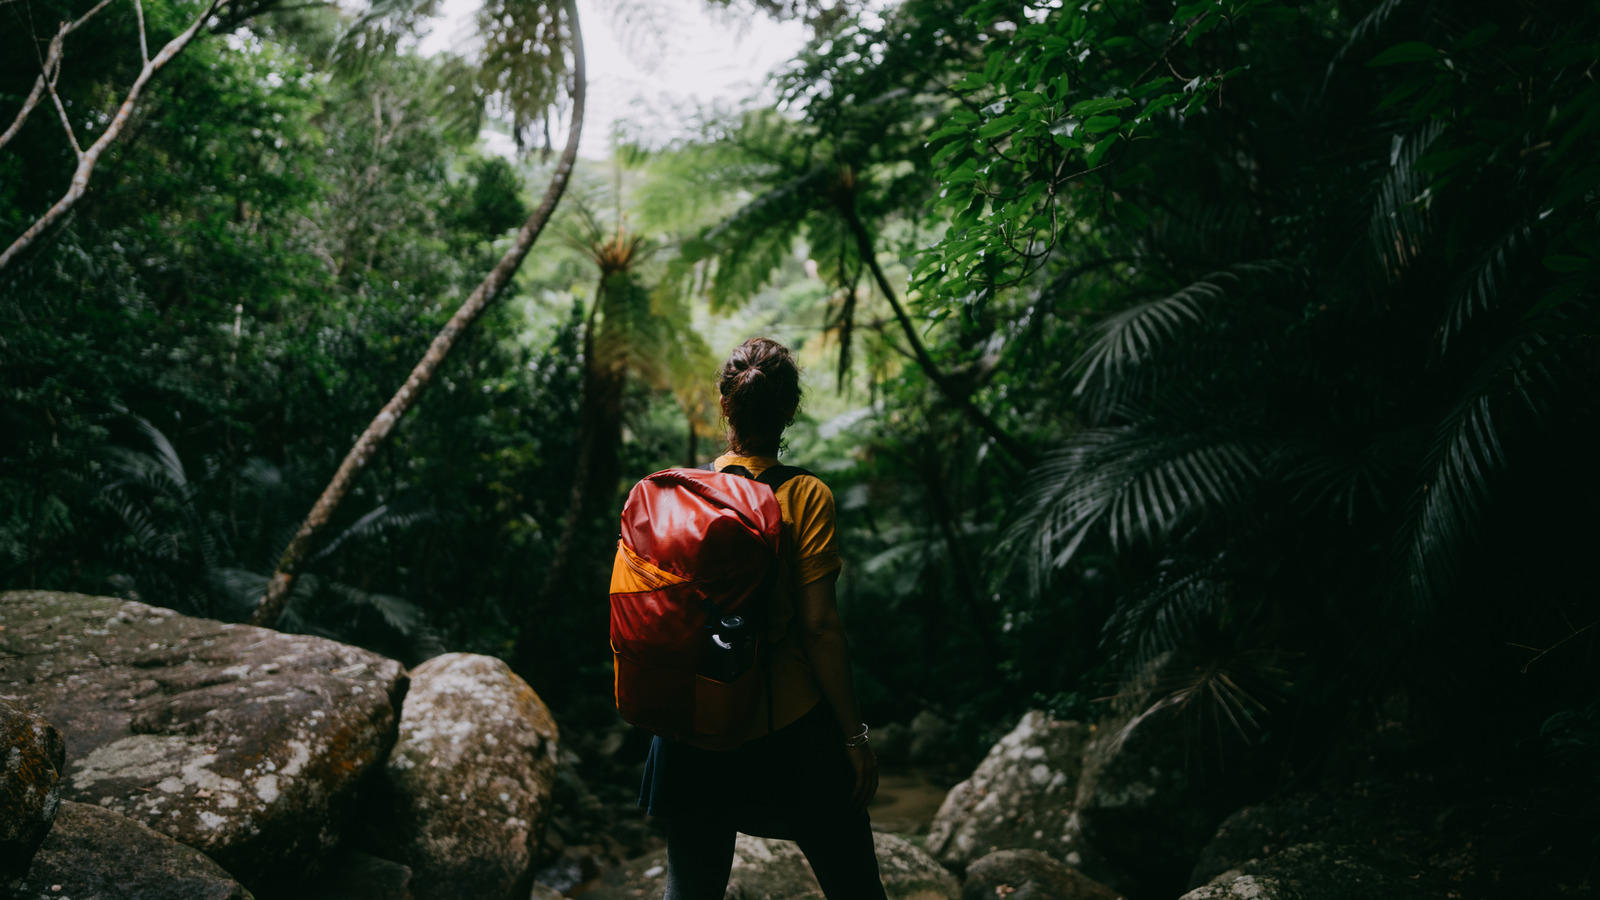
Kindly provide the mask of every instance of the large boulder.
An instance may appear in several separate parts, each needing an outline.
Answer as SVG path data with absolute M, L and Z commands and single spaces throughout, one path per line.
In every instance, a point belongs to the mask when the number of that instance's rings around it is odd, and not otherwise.
M 509 898 L 515 886 L 526 892 L 549 807 L 558 758 L 558 731 L 550 713 L 535 692 L 500 659 L 472 654 L 452 653 L 430 659 L 411 672 L 411 686 L 402 711 L 399 737 L 385 769 L 397 812 L 395 823 L 402 833 L 402 852 L 413 873 L 410 892 L 419 900 L 454 898 Z
M 734 860 L 726 900 L 799 900 L 823 897 L 821 889 L 797 844 L 767 839 L 740 834 L 736 840 Z M 889 900 L 957 900 L 961 895 L 960 885 L 954 876 L 916 846 L 897 836 L 885 833 L 873 834 L 881 878 Z M 661 897 L 666 879 L 666 852 L 657 850 L 604 875 L 603 883 L 582 895 L 591 900 L 636 900 L 640 897 Z
M 1092 874 L 1129 891 L 1144 894 L 1175 894 L 1185 889 L 1197 858 L 1227 814 L 1260 794 L 1264 768 L 1239 738 L 1225 734 L 1208 742 L 1171 710 L 1100 726 L 1084 750 L 1084 762 L 1075 800 L 1072 842 L 1090 848 L 1100 858 Z
M 247 900 L 251 896 L 231 875 L 203 854 L 126 817 L 96 806 L 64 801 L 54 826 L 39 850 L 29 874 L 15 895 L 16 900 Z
M 65 758 L 65 747 L 59 732 L 40 716 L 14 703 L 0 698 L 0 897 L 15 888 L 27 872 L 32 859 L 55 819 L 60 801 L 60 774 Z
M 953 788 L 943 802 L 928 835 L 925 847 L 942 863 L 960 869 L 976 859 L 998 849 L 1036 849 L 1069 862 L 1075 862 L 1071 817 L 1090 728 L 1079 722 L 1054 720 L 1041 710 L 1028 712 L 1014 729 L 994 745 L 970 778 Z
M 1201 851 L 1190 876 L 1189 888 L 1207 885 L 1224 873 L 1239 869 L 1245 864 L 1257 861 L 1291 845 L 1312 841 L 1317 835 L 1330 829 L 1335 804 L 1319 797 L 1300 797 L 1293 800 L 1244 807 L 1229 815 L 1218 827 L 1213 837 Z M 1368 821 L 1364 815 L 1358 821 Z
M 1186 893 L 1180 900 L 1352 900 L 1370 898 L 1389 900 L 1421 900 L 1445 896 L 1446 887 L 1419 866 L 1397 867 L 1366 847 L 1312 842 L 1296 845 L 1218 876 L 1213 882 Z
M 0 691 L 37 707 L 67 738 L 64 798 L 112 809 L 205 853 L 249 885 L 265 884 L 302 876 L 335 844 L 359 783 L 384 757 L 393 742 L 405 676 L 398 662 L 329 640 L 195 618 L 136 602 L 57 592 L 15 591 L 0 594 L 0 655 L 11 655 L 0 674 Z
M 1001 850 L 987 855 L 974 862 L 967 868 L 962 895 L 963 900 L 990 900 L 997 897 L 1013 900 L 1122 900 L 1121 894 L 1039 851 L 1033 850 Z

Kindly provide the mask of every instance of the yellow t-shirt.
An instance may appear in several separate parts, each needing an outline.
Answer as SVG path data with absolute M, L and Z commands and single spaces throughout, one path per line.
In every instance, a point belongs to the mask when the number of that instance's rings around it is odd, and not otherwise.
M 796 617 L 799 588 L 841 569 L 837 539 L 834 501 L 831 491 L 819 478 L 801 474 L 786 481 L 775 494 L 782 516 L 784 558 L 780 559 L 779 581 L 768 610 L 765 651 L 769 652 L 773 707 L 772 728 L 781 728 L 808 713 L 823 696 L 804 648 L 802 628 L 790 626 Z M 718 471 L 733 465 L 743 466 L 758 478 L 765 470 L 779 464 L 775 458 L 722 455 L 713 464 Z M 762 690 L 745 741 L 767 733 L 766 690 Z

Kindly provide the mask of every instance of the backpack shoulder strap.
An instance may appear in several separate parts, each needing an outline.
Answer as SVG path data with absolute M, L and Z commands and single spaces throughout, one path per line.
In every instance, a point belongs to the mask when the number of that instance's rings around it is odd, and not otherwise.
M 816 476 L 808 470 L 800 467 L 780 465 L 767 468 L 756 480 L 771 487 L 774 493 L 784 484 L 793 478 L 804 475 Z
M 805 475 L 816 477 L 811 471 L 800 467 L 783 465 L 777 465 L 764 470 L 760 477 L 753 476 L 747 467 L 736 465 L 717 470 L 714 462 L 698 467 L 704 470 L 739 476 L 751 479 L 767 485 L 775 492 L 785 483 L 795 477 Z

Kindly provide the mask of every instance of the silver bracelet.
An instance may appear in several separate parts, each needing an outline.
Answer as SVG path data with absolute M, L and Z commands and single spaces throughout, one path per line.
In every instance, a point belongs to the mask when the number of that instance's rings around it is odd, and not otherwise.
M 845 746 L 850 748 L 859 747 L 867 745 L 869 741 L 868 735 L 870 728 L 866 725 L 862 723 L 862 729 L 859 734 L 845 738 Z

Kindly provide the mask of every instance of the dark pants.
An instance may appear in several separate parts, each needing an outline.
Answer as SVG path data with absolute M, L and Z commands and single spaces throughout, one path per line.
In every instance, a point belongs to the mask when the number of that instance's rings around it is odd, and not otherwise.
M 667 817 L 668 865 L 665 900 L 722 900 L 727 887 L 734 853 L 736 829 L 724 820 L 682 815 Z M 867 814 L 857 813 L 829 827 L 819 826 L 805 829 L 796 840 L 829 900 L 885 900 Z

